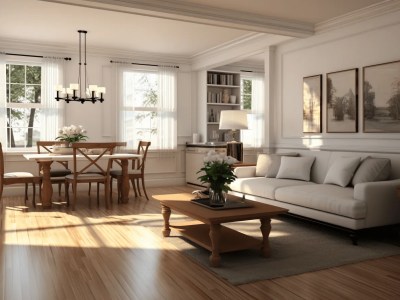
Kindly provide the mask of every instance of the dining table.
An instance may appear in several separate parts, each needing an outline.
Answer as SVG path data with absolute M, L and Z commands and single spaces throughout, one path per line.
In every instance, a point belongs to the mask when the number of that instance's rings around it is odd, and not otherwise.
M 52 199 L 53 191 L 50 174 L 51 166 L 54 161 L 73 161 L 74 157 L 72 154 L 39 153 L 41 154 L 23 154 L 23 157 L 29 161 L 34 160 L 41 165 L 40 166 L 43 173 L 42 178 L 41 194 L 42 208 L 52 208 Z M 129 160 L 142 158 L 142 154 L 122 153 L 115 153 L 111 154 L 104 154 L 101 158 L 101 160 L 118 160 L 121 167 L 122 177 L 121 202 L 124 203 L 128 203 L 129 199 L 129 193 L 130 187 L 129 183 L 128 168 Z M 77 160 L 85 160 L 84 155 L 76 155 Z M 98 156 L 96 155 L 87 155 L 94 159 Z M 106 203 L 106 207 L 109 208 L 109 203 Z

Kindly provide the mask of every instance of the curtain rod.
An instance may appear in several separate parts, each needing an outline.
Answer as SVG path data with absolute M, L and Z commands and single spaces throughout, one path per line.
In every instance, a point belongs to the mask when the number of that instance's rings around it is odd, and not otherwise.
M 8 55 L 17 56 L 30 57 L 45 58 L 48 56 L 32 55 L 27 54 L 11 53 L 3 52 L 3 54 Z M 72 59 L 69 57 L 50 57 L 52 58 L 63 59 L 67 61 L 69 61 Z M 2 53 L 1 51 L 0 53 Z
M 127 64 L 139 65 L 146 66 L 165 67 L 168 67 L 175 68 L 179 69 L 179 66 L 175 65 L 161 65 L 153 64 L 137 63 L 132 62 L 116 61 L 110 60 L 110 63 L 114 63 Z

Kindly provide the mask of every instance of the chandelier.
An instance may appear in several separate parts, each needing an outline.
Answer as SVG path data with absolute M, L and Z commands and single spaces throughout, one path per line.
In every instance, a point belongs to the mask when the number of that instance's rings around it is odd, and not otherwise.
M 56 86 L 57 96 L 54 98 L 58 101 L 63 99 L 66 103 L 73 102 L 81 102 L 82 104 L 86 102 L 90 102 L 94 103 L 98 101 L 102 103 L 104 100 L 103 96 L 105 93 L 105 87 L 99 87 L 96 85 L 91 85 L 87 86 L 87 75 L 86 50 L 86 38 L 87 30 L 78 30 L 79 36 L 79 70 L 78 83 L 72 83 L 69 88 L 65 88 L 61 85 Z M 83 65 L 84 81 L 82 86 L 82 56 L 84 60 Z M 82 50 L 82 38 L 84 42 L 83 51 Z

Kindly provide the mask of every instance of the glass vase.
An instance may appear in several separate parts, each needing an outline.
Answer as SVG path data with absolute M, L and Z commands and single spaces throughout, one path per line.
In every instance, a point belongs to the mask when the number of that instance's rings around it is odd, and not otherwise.
M 215 207 L 221 207 L 225 205 L 226 197 L 226 193 L 221 190 L 216 190 L 212 188 L 209 188 L 209 196 L 210 206 Z

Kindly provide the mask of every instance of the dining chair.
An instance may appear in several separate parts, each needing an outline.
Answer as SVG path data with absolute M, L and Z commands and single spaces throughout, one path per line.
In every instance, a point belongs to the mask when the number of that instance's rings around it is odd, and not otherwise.
M 30 173 L 26 172 L 15 172 L 5 173 L 4 162 L 4 157 L 2 148 L 2 144 L 0 142 L 0 199 L 1 201 L 4 185 L 21 184 L 25 184 L 25 193 L 24 202 L 28 201 L 28 184 L 32 183 L 33 187 L 33 195 L 32 202 L 34 207 L 36 207 L 35 195 L 36 193 L 36 184 L 41 184 L 41 176 L 36 176 Z
M 141 181 L 143 191 L 147 200 L 149 200 L 146 190 L 144 177 L 145 173 L 145 164 L 147 155 L 151 142 L 145 141 L 139 141 L 137 150 L 137 154 L 142 154 L 141 158 L 136 158 L 131 160 L 132 164 L 132 168 L 128 172 L 129 180 L 131 181 L 134 192 L 136 198 L 138 193 L 140 197 L 141 195 L 139 181 Z M 110 177 L 110 194 L 112 194 L 112 183 L 113 179 L 117 179 L 118 195 L 118 203 L 121 202 L 122 192 L 122 169 L 112 170 L 110 172 L 111 179 Z M 110 198 L 110 199 L 112 203 L 112 198 Z
M 109 189 L 109 183 L 110 179 L 109 172 L 111 164 L 111 160 L 109 160 L 105 168 L 99 161 L 106 154 L 113 153 L 116 143 L 105 142 L 99 143 L 79 142 L 72 144 L 73 152 L 73 172 L 65 177 L 66 183 L 66 189 L 67 201 L 69 204 L 69 186 L 71 183 L 73 192 L 72 210 L 75 210 L 77 195 L 77 185 L 81 183 L 103 183 L 105 187 L 105 200 L 106 206 L 108 209 Z M 97 203 L 99 206 L 99 192 L 97 195 Z M 82 159 L 78 159 L 80 155 Z
M 57 166 L 55 167 L 53 165 L 50 171 L 51 183 L 54 184 L 58 184 L 59 197 L 61 195 L 61 187 L 64 183 L 65 187 L 65 175 L 66 176 L 72 173 L 68 166 L 68 161 L 56 160 Z M 36 141 L 38 154 L 44 153 L 48 153 L 52 154 L 53 150 L 52 146 L 57 145 L 62 145 L 66 146 L 70 143 L 67 142 L 53 141 Z M 42 175 L 42 171 L 39 164 L 39 174 Z M 66 193 L 66 187 L 64 189 Z

